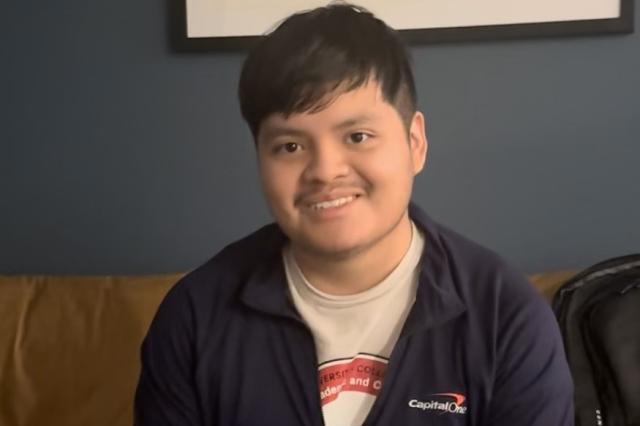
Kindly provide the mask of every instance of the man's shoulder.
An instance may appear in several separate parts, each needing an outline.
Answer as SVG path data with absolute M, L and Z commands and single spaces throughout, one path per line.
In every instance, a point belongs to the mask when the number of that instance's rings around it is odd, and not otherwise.
M 464 306 L 465 315 L 462 324 L 466 324 L 468 331 L 484 337 L 493 336 L 495 347 L 505 349 L 520 334 L 520 338 L 527 342 L 536 341 L 552 346 L 557 345 L 558 337 L 557 323 L 549 305 L 521 271 L 517 269 L 495 252 L 436 222 L 432 221 L 426 225 L 431 234 L 426 236 L 425 259 L 433 264 L 427 267 L 439 270 L 433 285 L 442 293 L 447 292 Z M 510 352 L 504 349 L 502 360 L 508 359 Z
M 188 273 L 177 282 L 171 290 L 171 292 L 187 294 L 192 298 L 198 298 L 214 293 L 217 297 L 237 292 L 239 286 L 246 282 L 249 278 L 258 268 L 278 261 L 283 245 L 286 241 L 286 238 L 277 225 L 271 223 L 228 245 L 203 264 Z
M 426 243 L 425 250 L 431 250 L 435 261 L 444 264 L 453 274 L 472 275 L 491 273 L 513 269 L 509 263 L 493 250 L 467 237 L 447 226 L 430 218 L 424 211 L 414 205 L 412 209 L 412 217 L 419 227 L 425 233 Z
M 282 248 L 286 241 L 286 237 L 275 223 L 271 223 L 264 226 L 244 237 L 229 244 L 196 270 L 202 270 L 210 272 L 239 273 L 245 273 L 254 269 L 257 265 L 274 258 L 280 256 Z
M 508 298 L 514 297 L 523 301 L 532 298 L 536 299 L 538 295 L 523 273 L 500 255 L 491 249 L 476 242 L 445 225 L 431 219 L 422 210 L 414 210 L 414 216 L 421 225 L 426 235 L 425 251 L 431 250 L 426 257 L 443 270 L 442 274 L 448 278 L 458 294 L 467 304 L 484 303 L 487 299 L 494 298 L 496 302 L 504 301 Z
M 509 266 L 507 262 L 497 253 L 491 249 L 448 227 L 440 223 L 436 223 L 437 235 L 442 248 L 446 251 L 449 260 L 453 261 L 455 268 L 467 267 L 474 270 L 479 269 L 502 269 Z
M 166 344 L 168 339 L 175 339 L 184 343 L 184 339 L 201 342 L 222 331 L 230 319 L 245 315 L 244 305 L 239 303 L 241 291 L 254 273 L 266 267 L 272 271 L 285 238 L 276 225 L 268 225 L 227 246 L 205 263 L 182 277 L 167 293 L 158 307 L 153 321 L 150 327 L 147 340 L 152 341 L 161 346 Z M 182 345 L 180 350 L 187 350 Z

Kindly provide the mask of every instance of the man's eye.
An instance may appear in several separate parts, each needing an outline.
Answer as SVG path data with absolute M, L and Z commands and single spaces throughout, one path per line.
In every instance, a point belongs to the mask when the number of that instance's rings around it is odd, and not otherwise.
M 362 132 L 354 132 L 356 133 L 351 133 L 349 136 L 349 142 L 354 144 L 358 144 L 363 142 L 369 138 L 371 136 L 366 133 Z
M 289 142 L 279 145 L 275 150 L 276 152 L 280 152 L 293 153 L 299 150 L 300 149 L 300 145 L 294 142 Z

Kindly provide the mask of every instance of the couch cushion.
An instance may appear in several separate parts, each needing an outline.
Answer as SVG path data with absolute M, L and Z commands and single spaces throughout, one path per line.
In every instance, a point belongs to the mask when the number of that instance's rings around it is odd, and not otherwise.
M 139 346 L 158 305 L 167 291 L 181 276 L 171 275 L 136 277 L 82 277 L 0 276 L 0 425 L 24 426 L 61 425 L 69 426 L 132 425 L 132 398 L 139 372 Z
M 528 277 L 530 281 L 546 299 L 550 304 L 553 297 L 561 285 L 580 271 L 576 270 L 565 270 L 563 271 L 558 271 L 548 272 L 530 275 Z

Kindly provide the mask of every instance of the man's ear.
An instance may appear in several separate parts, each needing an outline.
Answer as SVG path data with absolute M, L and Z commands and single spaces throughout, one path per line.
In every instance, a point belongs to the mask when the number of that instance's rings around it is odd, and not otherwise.
M 426 135 L 426 129 L 424 116 L 420 111 L 416 111 L 411 122 L 409 132 L 409 141 L 413 166 L 414 175 L 417 175 L 424 167 L 426 160 L 428 148 L 428 141 Z

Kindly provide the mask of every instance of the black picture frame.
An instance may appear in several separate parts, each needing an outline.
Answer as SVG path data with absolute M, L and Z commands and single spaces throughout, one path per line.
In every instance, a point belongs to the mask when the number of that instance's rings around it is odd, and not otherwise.
M 616 18 L 570 21 L 479 26 L 467 27 L 399 30 L 399 32 L 404 41 L 410 45 L 415 45 L 441 43 L 452 43 L 517 39 L 618 34 L 628 34 L 634 32 L 634 0 L 620 0 L 620 16 Z M 187 37 L 187 25 L 186 0 L 179 0 L 171 3 L 175 7 L 170 7 L 170 20 L 171 44 L 172 50 L 179 52 L 247 51 L 262 36 L 220 37 L 191 38 Z

